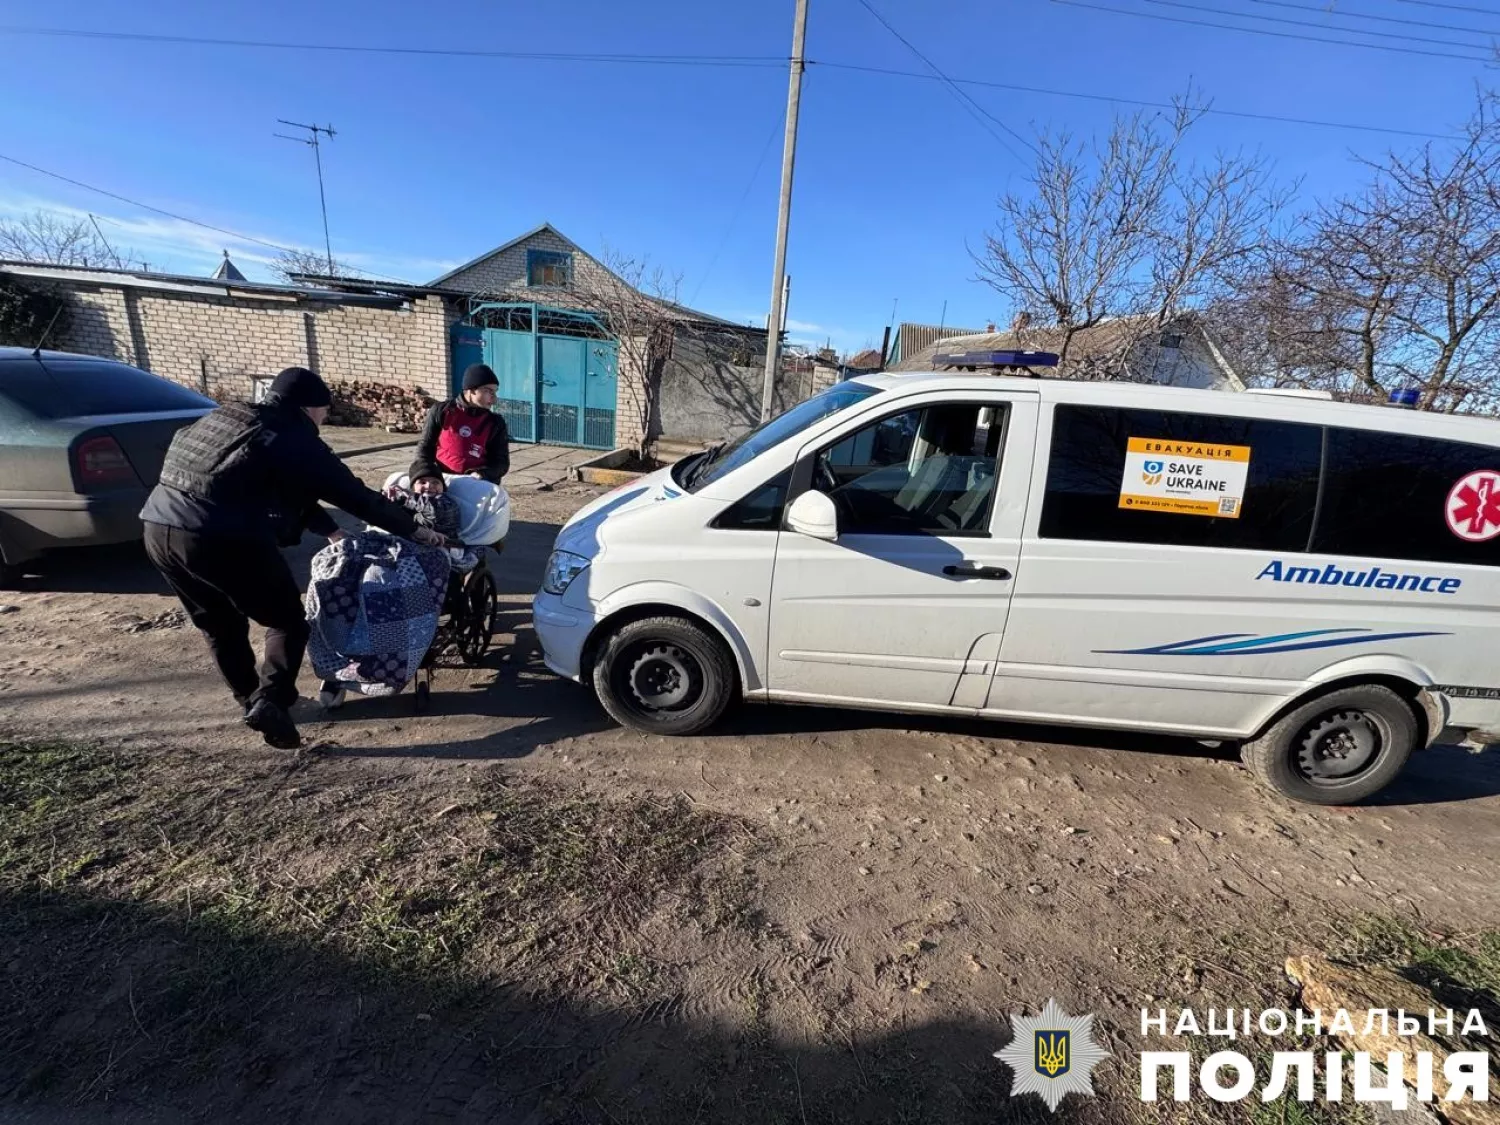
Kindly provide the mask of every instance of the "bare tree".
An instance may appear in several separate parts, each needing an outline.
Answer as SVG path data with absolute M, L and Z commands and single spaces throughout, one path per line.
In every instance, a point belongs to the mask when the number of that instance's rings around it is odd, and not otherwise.
M 999 199 L 1000 220 L 975 258 L 981 278 L 1009 300 L 1021 324 L 1061 329 L 1060 365 L 1067 371 L 1074 335 L 1107 319 L 1130 318 L 1134 330 L 1119 334 L 1120 351 L 1228 290 L 1267 240 L 1268 233 L 1290 193 L 1273 188 L 1263 159 L 1223 153 L 1203 163 L 1184 158 L 1183 141 L 1205 110 L 1178 98 L 1170 115 L 1138 114 L 1116 120 L 1106 139 L 1085 145 L 1067 134 L 1038 136 L 1036 164 L 1026 193 L 1007 193 Z
M 359 272 L 338 259 L 333 259 L 331 274 L 329 257 L 322 253 L 305 249 L 290 249 L 280 252 L 272 264 L 273 272 L 283 280 L 295 284 L 299 276 L 354 278 L 359 276 Z
M 56 265 L 128 269 L 139 263 L 138 257 L 130 253 L 120 253 L 106 240 L 90 218 L 71 218 L 41 209 L 18 218 L 0 220 L 0 258 Z
M 1323 204 L 1306 217 L 1297 235 L 1269 259 L 1269 268 L 1247 288 L 1242 345 L 1258 358 L 1249 369 L 1270 382 L 1326 389 L 1347 397 L 1382 398 L 1398 387 L 1418 388 L 1422 408 L 1446 411 L 1500 409 L 1500 119 L 1500 100 L 1482 95 L 1457 144 L 1428 144 L 1412 155 L 1388 154 L 1379 161 L 1366 161 L 1372 179 L 1363 193 Z

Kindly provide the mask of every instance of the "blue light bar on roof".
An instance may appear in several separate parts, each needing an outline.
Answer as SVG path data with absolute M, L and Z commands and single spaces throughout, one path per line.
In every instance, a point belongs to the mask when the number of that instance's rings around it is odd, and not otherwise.
M 1057 367 L 1059 360 L 1059 354 L 1041 351 L 1007 350 L 982 350 L 953 353 L 940 353 L 935 355 L 933 361 L 935 366 L 946 366 L 972 368 L 1015 367 Z

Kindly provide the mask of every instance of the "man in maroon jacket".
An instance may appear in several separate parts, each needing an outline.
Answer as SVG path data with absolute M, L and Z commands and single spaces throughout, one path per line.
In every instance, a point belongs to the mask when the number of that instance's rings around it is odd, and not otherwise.
M 489 366 L 481 363 L 471 365 L 464 373 L 460 397 L 436 404 L 429 411 L 418 446 L 419 457 L 452 474 L 464 474 L 498 484 L 509 468 L 509 434 L 503 415 L 492 410 L 499 381 Z

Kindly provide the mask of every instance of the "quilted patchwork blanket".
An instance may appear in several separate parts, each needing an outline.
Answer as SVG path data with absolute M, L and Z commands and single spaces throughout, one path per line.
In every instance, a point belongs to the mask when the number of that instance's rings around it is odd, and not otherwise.
M 321 679 L 336 680 L 368 696 L 395 695 L 415 676 L 434 638 L 448 583 L 451 562 L 446 551 L 379 532 L 352 533 L 314 555 L 304 607 L 312 630 L 307 651 L 314 670 Z

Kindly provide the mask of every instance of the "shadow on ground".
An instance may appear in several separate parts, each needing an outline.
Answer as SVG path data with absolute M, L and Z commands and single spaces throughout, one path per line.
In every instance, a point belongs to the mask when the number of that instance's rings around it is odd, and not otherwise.
M 601 1125 L 722 1123 L 939 1122 L 947 1124 L 1116 1120 L 1105 1099 L 1073 1099 L 1054 1117 L 1037 1098 L 1009 1099 L 1007 1071 L 991 1056 L 1008 1038 L 1006 1026 L 933 1019 L 870 1041 L 835 1035 L 802 1047 L 775 1043 L 749 1010 L 735 1031 L 682 1018 L 671 986 L 586 1007 L 523 989 L 408 975 L 305 944 L 248 933 L 226 915 L 197 917 L 140 903 L 43 892 L 0 899 L 0 940 L 10 956 L 0 1030 L 0 1112 L 5 1121 L 46 1123 L 305 1122 L 323 1124 L 421 1121 Z

